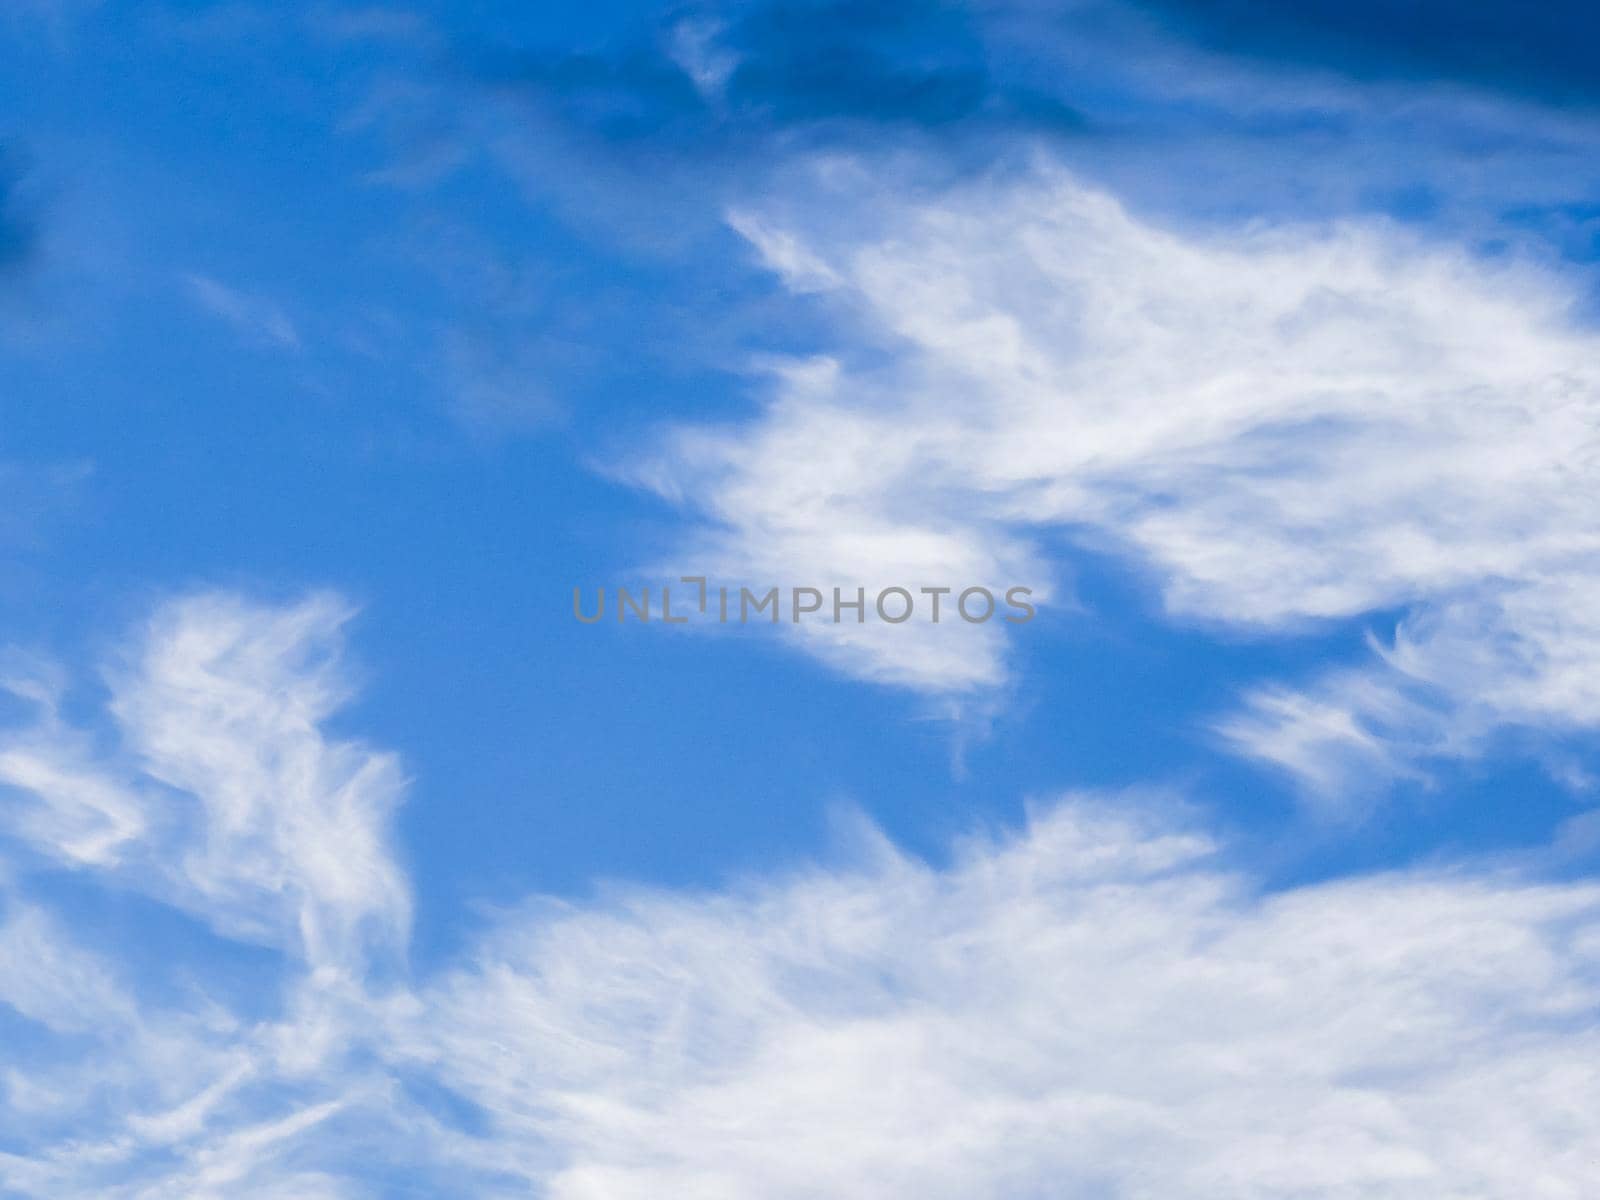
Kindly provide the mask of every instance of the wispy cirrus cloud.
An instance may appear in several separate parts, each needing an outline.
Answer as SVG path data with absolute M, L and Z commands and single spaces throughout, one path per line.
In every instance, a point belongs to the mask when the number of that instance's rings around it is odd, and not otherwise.
M 289 315 L 274 301 L 230 286 L 208 276 L 190 273 L 183 278 L 191 298 L 201 309 L 230 326 L 242 338 L 249 343 L 297 351 L 301 346 L 300 333 Z
M 408 937 L 410 889 L 389 845 L 389 814 L 401 785 L 393 757 L 324 735 L 319 726 L 349 695 L 337 638 L 350 609 L 329 595 L 275 608 L 223 593 L 204 593 L 164 605 L 108 669 L 110 742 L 68 725 L 58 711 L 62 679 L 12 673 L 14 689 L 40 707 L 36 723 L 9 733 L 0 749 L 0 784 L 14 869 L 6 876 L 7 918 L 0 925 L 0 958 L 13 957 L 0 998 L 35 1026 L 1 1075 L 11 1137 L 0 1161 L 0 1182 L 17 1195 L 347 1195 L 335 1176 L 298 1162 L 294 1147 L 313 1133 L 339 1141 L 328 1129 L 385 1088 L 356 1062 L 373 986 L 396 969 Z M 181 988 L 169 982 L 174 965 L 148 962 L 136 947 L 90 946 L 28 886 L 38 872 L 72 870 L 84 886 L 143 894 L 218 942 L 264 947 L 279 957 L 268 994 L 241 1004 L 226 953 L 213 952 Z
M 1182 228 L 1135 217 L 1109 195 L 1055 169 L 924 196 L 879 187 L 865 166 L 830 162 L 817 192 L 734 219 L 773 269 L 838 312 L 842 354 L 786 370 L 765 413 L 743 424 L 681 427 L 629 470 L 697 517 L 680 560 L 736 580 L 760 580 L 788 568 L 815 580 L 873 587 L 927 585 L 953 578 L 1030 583 L 1046 594 L 1072 557 L 1044 549 L 1047 534 L 1125 558 L 1153 578 L 1170 617 L 1277 634 L 1401 608 L 1399 626 L 1378 633 L 1373 661 L 1255 696 L 1223 729 L 1236 744 L 1335 794 L 1362 770 L 1394 771 L 1434 754 L 1471 753 L 1495 728 L 1572 729 L 1600 725 L 1594 597 L 1600 593 L 1596 449 L 1600 444 L 1599 344 L 1574 277 L 1544 263 L 1481 254 L 1380 221 Z M 792 633 L 847 674 L 948 696 L 1006 679 L 1004 632 L 955 625 L 918 632 L 825 625 Z
M 323 737 L 317 727 L 346 697 L 336 658 L 337 632 L 350 611 L 331 597 L 315 597 L 296 607 L 269 611 L 224 594 L 200 594 L 162 610 L 129 661 L 111 670 L 111 706 L 120 740 L 115 754 L 98 754 L 86 736 L 65 726 L 48 704 L 35 726 L 15 732 L 0 745 L 0 781 L 16 791 L 9 826 L 33 851 L 72 867 L 107 869 L 125 884 L 197 916 L 226 936 L 263 942 L 291 953 L 313 967 L 355 971 L 373 945 L 396 952 L 405 941 L 409 909 L 408 891 L 387 847 L 387 817 L 401 790 L 399 769 L 393 757 Z
M 943 866 L 913 859 L 864 826 L 844 858 L 699 891 L 628 889 L 564 904 L 534 898 L 495 917 L 454 962 L 411 980 L 377 968 L 371 952 L 328 954 L 330 924 L 377 949 L 402 928 L 384 804 L 356 803 L 383 757 L 319 729 L 347 690 L 335 632 L 346 609 L 326 597 L 277 607 L 214 592 L 169 603 L 137 634 L 112 675 L 111 719 L 126 754 L 98 766 L 192 798 L 190 821 L 167 830 L 172 868 L 190 877 L 147 889 L 191 921 L 275 947 L 273 986 L 247 1008 L 234 999 L 223 956 L 191 965 L 185 990 L 152 989 L 143 945 L 80 945 L 21 856 L 6 871 L 0 930 L 0 1019 L 28 1023 L 0 1062 L 4 1187 L 21 1197 L 366 1196 L 401 1187 L 578 1200 L 669 1195 L 960 1197 L 1110 1191 L 1131 1196 L 1412 1197 L 1420 1192 L 1518 1200 L 1583 1194 L 1600 1087 L 1600 891 L 1586 883 L 1545 882 L 1502 861 L 1466 861 L 1269 892 L 1166 795 L 1069 796 L 1037 806 L 1025 829 L 963 839 Z M 136 884 L 132 837 L 118 860 L 78 864 L 87 887 Z M 28 802 L 65 803 L 49 789 Z

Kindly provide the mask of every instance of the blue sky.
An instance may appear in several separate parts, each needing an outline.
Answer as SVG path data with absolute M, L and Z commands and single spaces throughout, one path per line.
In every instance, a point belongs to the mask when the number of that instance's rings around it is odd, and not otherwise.
M 1592 1167 L 1600 981 L 1594 792 L 1600 707 L 1599 335 L 1600 93 L 1583 6 L 1153 3 L 555 5 L 130 4 L 32 0 L 0 19 L 0 997 L 0 1196 L 1111 1197 L 1581 1196 Z M 1025 624 L 579 624 L 571 590 L 676 584 L 686 574 L 746 587 L 1030 586 L 1039 616 Z

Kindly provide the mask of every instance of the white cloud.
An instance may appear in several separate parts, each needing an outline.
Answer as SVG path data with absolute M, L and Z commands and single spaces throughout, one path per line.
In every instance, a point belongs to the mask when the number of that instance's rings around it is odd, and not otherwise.
M 1326 1198 L 1444 1196 L 1521 1200 L 1585 1196 L 1600 1116 L 1600 887 L 1546 882 L 1492 861 L 1396 872 L 1267 893 L 1166 797 L 1068 797 L 1037 809 L 1024 831 L 965 840 L 942 867 L 917 862 L 866 829 L 851 859 L 703 891 L 631 890 L 584 902 L 534 902 L 498 917 L 453 964 L 407 986 L 354 952 L 334 956 L 280 937 L 278 989 L 266 1016 L 245 1016 L 223 1001 L 227 962 L 176 1001 L 136 983 L 151 967 L 141 946 L 78 948 L 19 873 L 0 927 L 0 1002 L 33 1026 L 2 1053 L 3 1186 L 21 1197 L 351 1197 L 384 1194 L 396 1177 L 417 1189 L 563 1199 L 1058 1196 Z M 394 904 L 383 806 L 348 833 L 353 764 L 388 759 L 330 739 L 318 729 L 345 693 L 336 632 L 346 610 L 327 597 L 278 608 L 211 593 L 165 606 L 111 678 L 123 756 L 163 787 L 190 794 L 206 833 L 177 847 L 186 882 L 155 890 L 191 917 L 238 936 L 314 909 L 311 927 L 347 927 Z M 348 848 L 348 886 L 320 866 L 321 838 Z M 86 861 L 84 883 L 118 886 L 124 864 Z
M 1464 751 L 1505 723 L 1560 728 L 1600 724 L 1600 487 L 1600 338 L 1577 317 L 1578 289 L 1552 268 L 1478 257 L 1378 222 L 1174 230 L 1149 224 L 1055 169 L 925 197 L 901 195 L 847 163 L 827 163 L 813 192 L 736 222 L 798 291 L 824 291 L 840 314 L 845 353 L 782 373 L 767 411 L 743 425 L 681 428 L 627 472 L 703 518 L 676 556 L 686 569 L 740 581 L 794 576 L 821 583 L 1024 582 L 1046 593 L 1061 568 L 1045 536 L 1124 556 L 1155 576 L 1171 616 L 1280 633 L 1400 607 L 1408 616 L 1371 666 L 1259 697 L 1226 729 L 1244 747 L 1335 786 L 1359 764 L 1401 766 L 1423 753 Z M 946 695 L 995 685 L 1008 674 L 1001 630 L 806 629 L 803 644 L 849 674 Z

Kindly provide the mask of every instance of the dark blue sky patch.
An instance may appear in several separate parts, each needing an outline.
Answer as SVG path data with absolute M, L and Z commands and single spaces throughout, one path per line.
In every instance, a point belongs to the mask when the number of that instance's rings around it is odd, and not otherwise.
M 0 146 L 0 272 L 17 268 L 29 258 L 35 245 L 35 227 L 32 215 L 24 199 L 25 175 L 14 153 Z
M 667 17 L 645 36 L 604 50 L 565 55 L 543 52 L 491 56 L 479 66 L 484 81 L 516 91 L 564 124 L 623 150 L 649 143 L 702 157 L 747 153 L 774 136 L 801 134 L 846 143 L 911 131 L 938 131 L 954 127 L 1069 133 L 1083 127 L 1083 116 L 1057 96 L 1010 82 L 995 68 L 966 10 L 922 0 L 877 0 L 868 4 L 811 3 L 787 0 L 716 18 L 679 13 Z M 691 25 L 706 31 L 707 49 L 726 63 L 726 75 L 713 86 L 699 87 L 673 51 L 675 32 Z
M 1467 4 L 1443 0 L 1300 0 L 1292 5 L 1265 0 L 1146 0 L 1146 7 L 1176 21 L 1182 31 L 1220 50 L 1329 66 L 1357 76 L 1461 81 L 1522 93 L 1541 100 L 1589 106 L 1600 100 L 1600 69 L 1593 50 L 1600 37 L 1600 6 L 1575 0 L 1533 4 L 1478 0 Z
M 509 56 L 486 64 L 484 78 L 491 85 L 521 91 L 535 96 L 564 121 L 614 143 L 629 143 L 644 139 L 677 138 L 696 132 L 707 120 L 710 112 L 688 76 L 663 54 L 637 47 L 615 54 L 554 55 L 541 53 Z

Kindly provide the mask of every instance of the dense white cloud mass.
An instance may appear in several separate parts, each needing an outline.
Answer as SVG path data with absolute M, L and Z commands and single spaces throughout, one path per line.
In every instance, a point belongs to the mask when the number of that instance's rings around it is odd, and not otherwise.
M 95 841 L 92 856 L 49 840 L 38 820 L 12 827 L 96 886 L 142 888 L 226 936 L 275 946 L 277 994 L 248 1014 L 226 1001 L 225 957 L 178 998 L 139 982 L 137 948 L 75 945 L 68 915 L 53 915 L 33 890 L 25 854 L 0 876 L 0 1023 L 26 1023 L 27 1037 L 7 1040 L 0 1065 L 0 1190 L 23 1197 L 358 1197 L 402 1194 L 547 1195 L 557 1199 L 812 1197 L 1585 1197 L 1600 1139 L 1600 887 L 1542 882 L 1491 862 L 1405 871 L 1264 894 L 1169 798 L 1070 797 L 1038 810 L 1026 829 L 957 846 L 948 866 L 908 858 L 870 833 L 845 863 L 703 892 L 634 891 L 583 903 L 539 903 L 499 916 L 453 967 L 408 983 L 374 966 L 373 950 L 404 937 L 404 878 L 386 848 L 392 761 L 318 728 L 344 692 L 335 633 L 345 610 L 326 598 L 281 609 L 207 595 L 167 606 L 114 674 L 112 709 L 123 746 L 97 759 L 84 737 L 48 716 L 9 753 L 30 762 L 72 765 L 20 773 L 11 757 L 7 813 L 65 808 L 74 819 L 116 803 L 142 817 Z M 138 848 L 171 836 L 173 875 L 152 883 Z M 177 792 L 198 834 L 165 825 Z M 73 780 L 99 779 L 80 812 Z
M 1404 608 L 1405 618 L 1371 664 L 1254 697 L 1225 730 L 1243 747 L 1330 789 L 1360 766 L 1399 770 L 1420 754 L 1465 752 L 1496 726 L 1574 727 L 1600 723 L 1600 338 L 1577 316 L 1578 291 L 1552 267 L 1478 257 L 1381 223 L 1172 231 L 1136 219 L 1109 197 L 1053 170 L 928 198 L 896 195 L 841 162 L 821 169 L 823 195 L 734 221 L 796 291 L 822 292 L 856 331 L 849 358 L 803 363 L 780 376 L 770 408 L 749 423 L 679 430 L 633 472 L 705 519 L 680 559 L 698 571 L 749 581 L 786 573 L 847 584 L 1060 583 L 1046 536 L 1125 556 L 1157 580 L 1170 615 L 1256 630 L 1294 631 L 1316 621 Z M 844 672 L 944 695 L 968 693 L 1006 678 L 1003 626 L 815 627 L 796 632 Z
M 967 844 L 949 869 L 934 870 L 887 850 L 869 869 L 813 873 L 730 895 L 638 895 L 608 909 L 509 919 L 474 963 L 428 992 L 421 1023 L 443 1079 L 493 1113 L 499 1153 L 529 1147 L 520 1165 L 561 1200 L 691 1197 L 1280 1196 L 1579 1196 L 1600 1080 L 1594 1065 L 1598 891 L 1587 887 L 1543 888 L 1480 875 L 1376 877 L 1264 897 L 1216 867 L 1204 838 L 1079 800 L 1042 815 L 1017 839 Z

